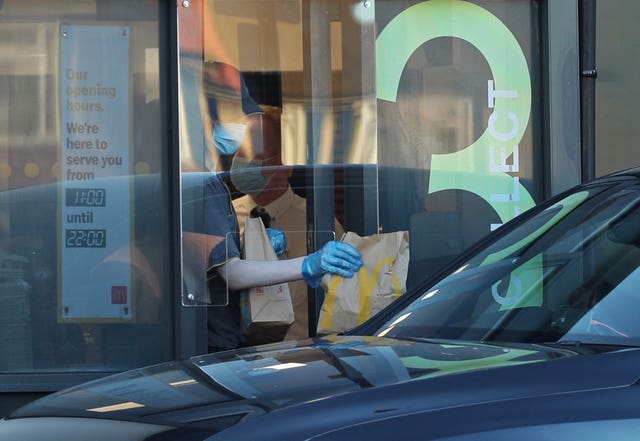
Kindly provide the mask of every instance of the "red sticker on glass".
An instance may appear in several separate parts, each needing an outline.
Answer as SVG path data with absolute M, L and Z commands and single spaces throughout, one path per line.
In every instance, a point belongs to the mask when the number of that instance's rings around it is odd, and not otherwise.
M 112 286 L 111 291 L 111 304 L 127 304 L 127 286 Z

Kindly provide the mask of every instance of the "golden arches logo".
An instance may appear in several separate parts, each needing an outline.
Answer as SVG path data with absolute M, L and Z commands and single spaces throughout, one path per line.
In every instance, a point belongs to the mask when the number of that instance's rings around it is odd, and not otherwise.
M 356 276 L 357 280 L 358 290 L 357 296 L 358 304 L 354 306 L 353 310 L 358 310 L 358 324 L 362 323 L 371 316 L 372 298 L 381 272 L 385 268 L 389 269 L 384 272 L 389 272 L 391 276 L 391 282 L 393 287 L 392 296 L 392 300 L 396 299 L 405 291 L 397 276 L 393 271 L 393 266 L 395 262 L 395 257 L 389 256 L 378 261 L 370 272 L 366 266 L 361 267 Z M 321 318 L 321 328 L 328 329 L 332 328 L 333 313 L 338 296 L 338 290 L 345 279 L 341 276 L 332 276 L 327 289 L 322 309 L 324 313 Z

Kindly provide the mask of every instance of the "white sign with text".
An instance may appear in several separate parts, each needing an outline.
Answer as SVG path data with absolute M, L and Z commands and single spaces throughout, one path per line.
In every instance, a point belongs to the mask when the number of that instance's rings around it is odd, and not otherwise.
M 60 196 L 60 275 L 59 316 L 62 321 L 129 320 L 133 318 L 131 291 L 131 248 L 130 119 L 130 30 L 128 26 L 80 25 L 61 25 L 60 30 L 60 76 L 61 134 L 59 159 L 62 188 Z

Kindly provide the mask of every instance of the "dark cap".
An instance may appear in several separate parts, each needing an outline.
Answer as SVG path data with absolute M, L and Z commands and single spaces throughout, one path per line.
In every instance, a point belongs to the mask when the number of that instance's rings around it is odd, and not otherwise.
M 241 83 L 241 90 L 242 104 L 243 112 L 247 115 L 260 114 L 264 113 L 258 104 L 252 99 L 250 95 L 243 76 L 240 73 Z
M 216 98 L 226 98 L 237 99 L 240 94 L 242 106 L 242 112 L 246 115 L 260 114 L 264 113 L 258 104 L 252 99 L 250 95 L 244 79 L 240 71 L 230 64 L 210 60 L 204 62 L 203 69 L 203 74 L 205 85 L 205 90 L 212 118 L 217 119 L 217 111 Z

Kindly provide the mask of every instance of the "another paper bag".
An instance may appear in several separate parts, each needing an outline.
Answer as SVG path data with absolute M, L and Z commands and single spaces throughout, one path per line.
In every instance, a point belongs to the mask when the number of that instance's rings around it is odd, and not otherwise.
M 326 294 L 320 312 L 317 333 L 333 333 L 345 331 L 362 323 L 396 299 L 406 291 L 406 282 L 410 257 L 409 249 L 408 230 L 390 233 L 378 234 L 362 237 L 352 232 L 346 233 L 342 241 L 351 244 L 361 252 L 364 264 L 358 273 L 351 278 L 331 275 L 324 275 L 321 285 Z
M 291 297 L 287 283 L 250 289 L 242 293 L 240 302 L 243 326 L 248 343 L 253 344 L 260 344 L 281 341 L 294 320 L 294 316 Z M 249 260 L 278 260 L 261 219 L 247 217 L 245 221 L 243 257 Z

